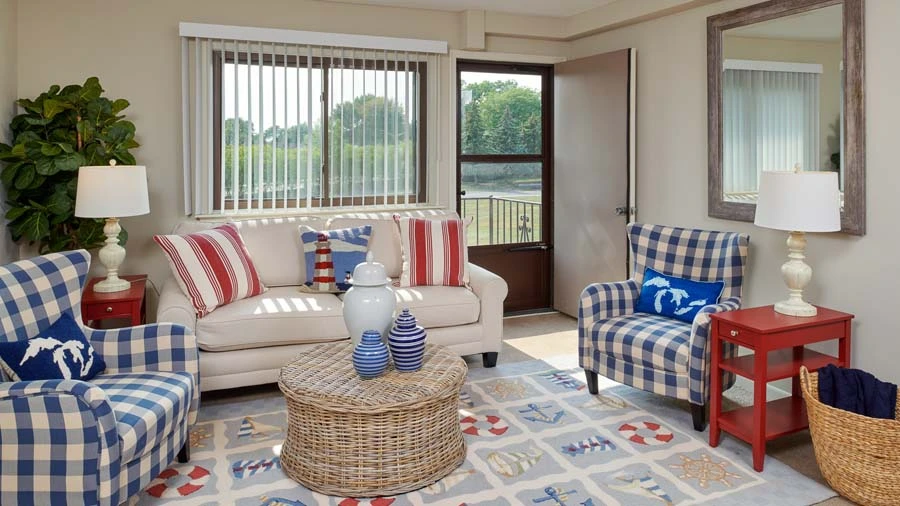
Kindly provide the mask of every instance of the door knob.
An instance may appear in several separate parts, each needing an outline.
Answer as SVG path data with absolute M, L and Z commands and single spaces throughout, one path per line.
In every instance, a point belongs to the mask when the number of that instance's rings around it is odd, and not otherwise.
M 466 196 L 466 190 L 461 190 L 460 192 L 459 190 L 459 195 L 462 196 Z
M 617 216 L 621 216 L 625 215 L 627 211 L 625 206 L 620 206 L 615 208 L 615 215 Z

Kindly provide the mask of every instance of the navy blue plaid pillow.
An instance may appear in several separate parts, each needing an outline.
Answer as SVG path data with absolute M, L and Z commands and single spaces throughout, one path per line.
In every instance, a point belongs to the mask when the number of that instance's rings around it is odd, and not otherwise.
M 69 312 L 62 314 L 58 320 L 36 337 L 23 341 L 0 343 L 0 366 L 11 380 L 16 381 L 59 379 L 89 380 L 107 368 L 105 362 L 86 339 L 84 334 Z
M 691 323 L 698 312 L 704 306 L 717 303 L 724 289 L 724 281 L 702 282 L 662 274 L 650 268 L 646 268 L 643 282 L 635 310 L 637 312 L 656 314 Z

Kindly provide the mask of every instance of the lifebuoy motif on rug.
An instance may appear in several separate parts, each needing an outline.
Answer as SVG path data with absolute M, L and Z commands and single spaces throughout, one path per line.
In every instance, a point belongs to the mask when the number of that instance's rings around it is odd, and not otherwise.
M 667 444 L 674 439 L 674 435 L 671 431 L 656 423 L 645 421 L 641 422 L 627 423 L 620 426 L 618 430 L 622 436 L 636 444 L 652 446 Z M 650 431 L 654 434 L 648 437 L 641 435 L 640 431 L 645 429 Z
M 470 414 L 460 419 L 462 432 L 468 435 L 477 436 L 499 436 L 505 434 L 509 428 L 506 422 L 496 415 L 472 415 Z M 484 427 L 487 423 L 490 427 L 485 429 Z
M 169 468 L 160 473 L 149 485 L 145 490 L 147 494 L 157 498 L 174 498 L 187 496 L 203 488 L 209 480 L 210 476 L 210 472 L 205 468 L 198 466 L 194 466 L 189 472 L 183 473 L 175 468 Z M 172 482 L 182 476 L 186 477 L 189 481 L 179 486 L 172 486 Z

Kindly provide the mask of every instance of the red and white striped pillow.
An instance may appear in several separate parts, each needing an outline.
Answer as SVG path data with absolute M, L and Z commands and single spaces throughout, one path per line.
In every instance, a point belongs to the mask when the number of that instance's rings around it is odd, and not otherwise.
M 262 283 L 236 226 L 232 224 L 225 224 L 214 228 L 186 235 L 157 235 L 153 238 L 160 246 L 167 256 L 173 273 L 183 292 L 187 295 L 196 311 L 198 317 L 202 318 L 220 306 L 265 292 L 267 288 Z
M 456 218 L 437 220 L 399 216 L 395 215 L 394 220 L 399 224 L 403 259 L 400 281 L 402 287 L 431 285 L 444 286 L 467 286 L 469 280 L 466 235 L 467 222 Z

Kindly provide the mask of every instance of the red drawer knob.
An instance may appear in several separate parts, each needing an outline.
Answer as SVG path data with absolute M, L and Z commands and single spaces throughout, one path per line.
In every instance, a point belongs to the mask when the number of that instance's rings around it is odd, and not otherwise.
M 110 306 L 106 308 L 106 312 L 109 313 L 111 313 L 113 310 L 114 309 Z
M 730 333 L 731 336 L 734 337 L 738 336 L 739 334 L 740 333 L 736 330 L 731 330 Z

